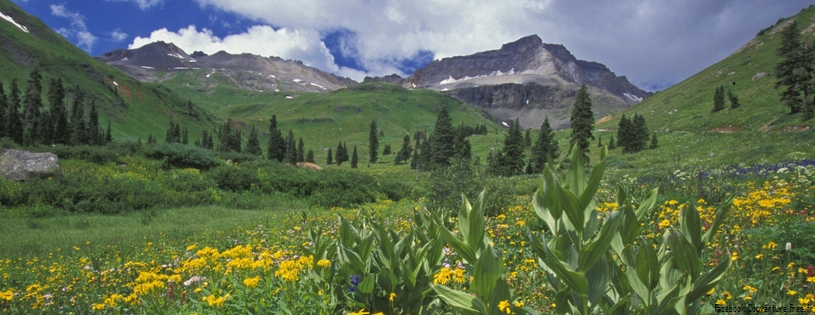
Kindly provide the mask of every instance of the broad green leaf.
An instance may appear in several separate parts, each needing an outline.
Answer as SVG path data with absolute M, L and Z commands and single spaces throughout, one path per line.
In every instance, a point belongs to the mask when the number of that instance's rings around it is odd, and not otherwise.
M 573 146 L 572 149 L 571 158 L 569 166 L 569 171 L 567 175 L 567 185 L 572 194 L 576 196 L 585 190 L 586 185 L 584 169 L 585 163 L 583 160 L 582 153 L 577 146 Z M 576 225 L 581 224 L 576 222 L 572 222 Z
M 487 297 L 491 296 L 493 290 L 497 279 L 499 279 L 503 272 L 503 263 L 500 258 L 492 247 L 488 247 L 479 258 L 475 266 L 474 275 L 471 288 L 479 297 Z
M 719 281 L 723 278 L 727 270 L 731 267 L 732 261 L 728 255 L 724 261 L 704 275 L 693 281 L 693 289 L 687 296 L 687 301 L 694 301 L 698 299 L 708 292 L 710 289 L 714 288 Z
M 472 206 L 466 196 L 462 193 L 461 195 L 462 199 L 462 203 L 459 211 L 457 221 L 460 232 L 466 243 L 468 241 L 471 230 L 470 225 L 470 216 L 472 213 Z M 474 252 L 478 248 L 473 248 Z
M 690 205 L 683 208 L 680 212 L 680 226 L 682 233 L 687 241 L 692 244 L 698 256 L 703 248 L 703 244 L 701 243 L 702 231 L 701 221 L 699 213 L 696 206 L 696 203 L 692 201 Z
M 359 236 L 357 230 L 353 227 L 349 221 L 338 215 L 340 222 L 340 239 L 345 246 L 350 248 L 354 246 L 359 240 Z
M 621 298 L 609 309 L 608 313 L 611 314 L 624 314 L 626 309 L 627 309 L 627 304 L 630 302 L 631 298 L 631 293 L 627 294 Z
M 645 216 L 646 215 L 651 212 L 651 211 L 656 204 L 657 200 L 658 192 L 658 188 L 654 188 L 640 203 L 637 209 L 637 217 L 638 221 L 642 221 Z
M 486 308 L 483 302 L 470 294 L 463 292 L 454 290 L 444 285 L 431 285 L 432 289 L 448 304 L 452 307 L 466 314 L 487 314 Z
M 593 200 L 599 187 L 600 183 L 602 179 L 605 167 L 605 162 L 600 162 L 595 166 L 590 175 L 590 178 L 584 190 L 578 192 L 579 194 L 579 203 L 584 209 L 588 207 L 590 202 Z
M 608 147 L 607 145 L 603 145 L 600 151 L 600 155 L 599 157 L 601 162 L 605 160 L 605 159 L 608 154 Z
M 360 256 L 363 261 L 369 260 L 373 247 L 374 239 L 375 237 L 373 233 L 369 233 L 369 234 L 362 238 L 360 242 L 358 247 Z
M 569 264 L 557 258 L 556 254 L 551 251 L 547 246 L 541 244 L 537 239 L 533 237 L 533 246 L 538 246 L 542 247 L 545 256 L 541 258 L 545 263 L 558 277 L 560 279 L 579 295 L 584 296 L 588 293 L 588 283 L 584 275 L 578 272 L 575 272 L 569 265 Z
M 358 288 L 361 293 L 365 294 L 369 294 L 373 291 L 375 282 L 376 282 L 376 275 L 374 274 L 368 274 L 363 281 L 359 283 Z
M 628 266 L 626 271 L 624 272 L 627 278 L 628 282 L 632 289 L 639 297 L 641 302 L 647 306 L 651 305 L 651 292 L 640 279 L 637 274 L 636 270 L 632 270 L 635 266 Z M 631 250 L 631 247 L 626 247 L 626 251 Z
M 485 225 L 484 218 L 485 196 L 486 191 L 482 191 L 477 198 L 475 203 L 473 205 L 468 218 L 470 233 L 465 239 L 472 250 L 477 252 L 481 249 L 485 248 L 484 245 Z
M 381 287 L 389 292 L 395 292 L 397 283 L 398 283 L 398 279 L 395 273 L 389 268 L 380 269 L 377 275 L 377 279 Z
M 644 238 L 641 238 L 640 244 L 642 244 L 639 251 L 644 252 L 644 257 L 647 264 L 648 274 L 648 278 L 644 278 L 643 280 L 647 287 L 652 290 L 655 289 L 659 282 L 659 277 L 660 265 L 659 260 L 654 249 L 650 243 L 646 242 Z
M 606 293 L 608 289 L 609 273 L 608 261 L 605 259 L 600 259 L 590 268 L 586 274 L 586 278 L 588 282 L 588 293 L 587 297 L 592 306 L 596 306 L 600 300 Z
M 669 290 L 667 290 L 657 296 L 657 304 L 653 304 L 649 309 L 649 313 L 654 314 L 666 314 L 670 313 L 674 311 L 674 306 L 680 298 L 679 294 L 681 285 L 677 284 Z
M 557 232 L 558 227 L 556 219 L 549 208 L 544 205 L 546 204 L 545 199 L 546 199 L 545 194 L 540 188 L 533 195 L 533 208 L 538 217 L 542 219 L 546 225 L 548 230 L 551 230 L 555 235 Z
M 596 210 L 596 205 L 592 199 L 588 208 L 593 209 L 586 214 L 587 220 L 583 233 L 583 242 L 587 241 L 593 238 L 597 229 L 600 225 L 601 221 L 599 217 L 600 217 L 600 212 Z
M 493 285 L 495 289 L 494 289 L 489 298 L 488 313 L 491 314 L 502 314 L 499 309 L 498 306 L 501 301 L 505 301 L 512 302 L 510 292 L 505 279 L 499 277 Z
M 582 232 L 585 222 L 584 209 L 580 207 L 579 203 L 576 196 L 569 190 L 565 189 L 561 187 L 558 187 L 558 191 L 561 203 L 568 218 L 574 228 L 578 233 Z
M 356 272 L 367 272 L 366 267 L 365 261 L 363 261 L 357 253 L 341 244 L 340 249 L 346 261 L 353 267 Z
M 445 228 L 441 227 L 440 231 L 445 240 L 463 259 L 466 263 L 471 264 L 476 264 L 476 256 L 474 251 L 470 247 L 465 244 L 457 237 Z
M 701 270 L 702 261 L 698 257 L 695 248 L 682 236 L 680 232 L 673 229 L 671 229 L 671 235 L 669 242 L 673 253 L 672 257 L 678 268 L 684 272 L 693 275 L 698 275 Z
M 600 233 L 594 240 L 584 247 L 579 257 L 579 270 L 583 271 L 587 270 L 606 254 L 611 243 L 618 230 L 621 220 L 621 216 L 619 211 L 613 211 L 607 218 L 601 229 Z

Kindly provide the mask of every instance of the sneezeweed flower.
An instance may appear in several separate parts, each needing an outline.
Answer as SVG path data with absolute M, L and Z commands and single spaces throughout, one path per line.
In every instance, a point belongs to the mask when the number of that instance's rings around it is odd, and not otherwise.
M 714 294 L 715 290 L 715 288 L 711 288 L 711 290 L 710 290 L 705 294 L 708 296 L 712 296 L 710 295 Z
M 504 300 L 499 302 L 498 307 L 500 311 L 505 312 L 508 314 L 511 314 L 510 304 L 508 300 Z
M 323 259 L 319 260 L 318 263 L 317 263 L 319 267 L 326 268 L 330 267 L 331 263 L 330 260 L 326 259 Z
M 733 261 L 737 261 L 739 259 L 738 252 L 733 252 L 731 256 L 731 260 Z
M 260 276 L 256 276 L 256 277 L 247 278 L 243 280 L 243 284 L 248 287 L 253 288 L 257 287 L 260 281 Z
M 220 307 L 224 304 L 227 298 L 229 298 L 230 294 L 226 294 L 226 295 L 221 297 L 217 297 L 213 294 L 210 295 L 201 299 L 206 302 L 209 306 Z
M 0 300 L 10 301 L 13 300 L 14 294 L 14 293 L 12 289 L 8 289 L 7 291 L 0 291 Z
M 365 312 L 364 308 L 357 312 L 354 312 L 347 314 L 349 315 L 368 315 L 371 313 L 366 311 Z
M 720 305 L 726 305 L 726 301 L 724 299 L 720 299 L 716 301 L 715 304 Z
M 788 290 L 786 294 L 790 296 L 794 296 L 798 294 L 798 292 L 794 290 L 790 290 L 792 289 Z
M 759 254 L 755 256 L 755 259 L 759 260 L 763 258 L 763 254 L 761 253 L 759 253 Z
M 105 304 L 99 303 L 94 303 L 92 306 L 92 310 L 95 311 L 101 311 L 105 309 Z
M 397 293 L 390 293 L 389 298 L 390 302 L 393 302 L 397 295 L 395 294 Z

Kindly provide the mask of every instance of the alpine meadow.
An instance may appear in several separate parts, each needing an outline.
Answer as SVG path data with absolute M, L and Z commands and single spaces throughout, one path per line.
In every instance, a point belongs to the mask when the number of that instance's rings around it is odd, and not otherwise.
M 407 75 L 369 76 L 359 82 L 297 60 L 243 53 L 184 51 L 183 44 L 158 41 L 93 57 L 69 41 L 78 30 L 52 29 L 19 1 L 0 1 L 0 314 L 689 314 L 779 312 L 815 314 L 815 53 L 815 7 L 810 6 L 765 28 L 731 55 L 674 85 L 653 93 L 641 89 L 599 62 L 580 60 L 562 45 L 545 43 L 536 35 L 527 36 L 493 50 L 428 60 Z M 306 36 L 279 26 L 275 34 Z

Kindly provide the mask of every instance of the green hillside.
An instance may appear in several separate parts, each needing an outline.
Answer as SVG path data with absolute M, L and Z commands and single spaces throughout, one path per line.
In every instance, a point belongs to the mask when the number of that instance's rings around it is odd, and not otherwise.
M 657 129 L 661 132 L 673 130 L 690 131 L 716 131 L 720 132 L 769 130 L 774 131 L 786 131 L 812 127 L 815 121 L 802 122 L 800 115 L 788 115 L 789 110 L 780 103 L 779 90 L 775 88 L 776 79 L 773 74 L 778 59 L 776 52 L 780 44 L 780 29 L 792 18 L 796 19 L 799 29 L 811 35 L 815 30 L 815 7 L 810 7 L 791 18 L 782 20 L 764 30 L 755 38 L 726 58 L 678 84 L 657 93 L 634 107 L 601 120 L 598 128 L 616 129 L 621 114 L 631 115 L 638 113 L 646 118 L 650 129 Z M 715 88 L 721 85 L 739 97 L 741 107 L 734 110 L 726 109 L 712 114 Z
M 135 140 L 139 137 L 145 140 L 149 133 L 162 138 L 171 118 L 190 129 L 191 134 L 199 134 L 202 129 L 213 125 L 214 117 L 210 112 L 196 106 L 188 107 L 187 101 L 181 98 L 174 92 L 160 85 L 141 83 L 118 70 L 96 60 L 73 45 L 48 27 L 39 19 L 27 13 L 9 1 L 0 1 L 0 12 L 11 17 L 18 23 L 26 27 L 29 32 L 25 32 L 16 26 L 4 20 L 0 21 L 0 82 L 4 83 L 7 93 L 12 79 L 16 78 L 21 90 L 24 92 L 28 73 L 36 66 L 41 72 L 43 85 L 47 91 L 50 78 L 61 78 L 68 90 L 67 104 L 73 97 L 73 88 L 78 87 L 95 100 L 100 113 L 100 122 L 104 125 L 109 118 L 112 124 L 114 138 L 118 140 Z

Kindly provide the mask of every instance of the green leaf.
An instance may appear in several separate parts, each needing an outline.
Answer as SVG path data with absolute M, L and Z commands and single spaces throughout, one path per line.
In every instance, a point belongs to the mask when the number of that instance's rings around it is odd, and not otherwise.
M 492 247 L 487 247 L 486 249 L 479 258 L 475 266 L 474 275 L 471 289 L 480 297 L 487 297 L 491 296 L 497 279 L 499 279 L 503 272 L 503 263 L 495 251 Z
M 732 261 L 728 255 L 724 261 L 704 275 L 693 282 L 693 290 L 688 294 L 686 299 L 689 301 L 694 301 L 700 298 L 716 285 L 724 276 L 726 272 L 730 268 Z
M 558 191 L 561 203 L 564 207 L 564 211 L 575 230 L 579 233 L 582 232 L 585 222 L 584 213 L 583 208 L 581 208 L 576 196 L 569 190 L 565 189 L 561 187 L 558 187 Z
M 462 199 L 462 203 L 459 211 L 457 221 L 460 232 L 465 242 L 468 242 L 469 237 L 471 229 L 470 226 L 470 216 L 472 213 L 472 206 L 466 196 L 462 193 L 461 195 Z M 478 248 L 473 248 L 474 252 Z M 471 246 L 472 244 L 467 243 Z
M 485 195 L 486 191 L 484 189 L 479 195 L 474 205 L 473 205 L 468 218 L 469 222 L 469 235 L 465 239 L 472 250 L 476 252 L 484 248 L 485 223 L 484 218 Z
M 641 222 L 646 215 L 651 212 L 657 201 L 658 192 L 658 188 L 654 188 L 646 197 L 643 201 L 641 201 L 637 209 L 637 220 Z
M 511 295 L 509 289 L 505 280 L 499 277 L 493 285 L 495 288 L 491 294 L 489 298 L 489 314 L 502 314 L 499 309 L 498 306 L 501 301 L 511 302 Z
M 604 173 L 605 166 L 605 162 L 601 162 L 595 166 L 590 175 L 590 178 L 584 190 L 579 192 L 579 202 L 582 208 L 582 209 L 586 209 L 594 198 L 598 189 Z
M 601 162 L 605 160 L 605 159 L 608 154 L 608 147 L 607 145 L 603 145 L 600 151 L 600 155 L 599 157 Z
M 692 244 L 698 255 L 699 253 L 700 255 L 703 248 L 703 244 L 701 243 L 702 231 L 702 226 L 700 216 L 696 206 L 696 203 L 692 201 L 690 206 L 683 208 L 680 212 L 680 228 L 683 235 L 690 244 Z
M 630 302 L 631 297 L 631 293 L 627 294 L 621 298 L 609 309 L 608 314 L 624 314 L 626 309 L 627 309 L 626 305 Z
M 357 230 L 353 227 L 349 221 L 338 215 L 340 222 L 340 240 L 345 246 L 349 248 L 353 247 L 355 243 L 359 241 L 359 236 Z
M 474 251 L 470 247 L 465 244 L 457 237 L 448 230 L 446 228 L 440 227 L 440 232 L 443 237 L 448 244 L 459 254 L 466 263 L 471 264 L 476 264 L 476 256 Z
M 620 211 L 613 211 L 608 217 L 603 225 L 599 234 L 594 240 L 584 247 L 579 256 L 579 270 L 584 271 L 595 264 L 598 260 L 606 254 L 615 234 L 617 234 L 621 219 Z
M 632 289 L 639 297 L 641 302 L 647 306 L 652 305 L 651 296 L 651 292 L 640 279 L 637 274 L 636 270 L 632 270 L 636 267 L 629 265 L 626 271 L 624 272 L 627 278 L 628 282 Z M 631 246 L 627 246 L 624 251 L 632 251 Z
M 549 249 L 548 246 L 542 244 L 537 238 L 533 237 L 533 247 L 541 247 L 544 256 L 540 257 L 544 262 L 557 276 L 557 277 L 573 290 L 583 297 L 588 293 L 588 283 L 584 275 L 578 272 L 576 272 L 570 267 L 568 263 L 561 261 L 554 252 Z
M 573 195 L 578 195 L 585 190 L 586 184 L 585 180 L 584 167 L 585 164 L 582 157 L 582 153 L 578 147 L 579 146 L 573 146 L 572 149 L 571 160 L 569 166 L 569 171 L 567 175 L 567 185 L 569 189 Z M 579 223 L 573 222 L 577 225 Z
M 605 259 L 601 259 L 596 262 L 588 271 L 586 274 L 586 278 L 588 282 L 588 293 L 587 297 L 592 306 L 596 306 L 600 300 L 606 293 L 608 289 L 609 273 L 608 261 Z
M 679 269 L 686 273 L 693 275 L 698 275 L 701 270 L 702 263 L 692 245 L 679 232 L 674 229 L 671 229 L 671 236 L 669 239 L 669 243 L 671 247 L 673 260 Z
M 390 292 L 395 292 L 397 283 L 398 283 L 398 279 L 393 271 L 389 268 L 384 268 L 379 270 L 377 277 L 379 284 L 382 288 L 387 290 Z
M 430 285 L 436 293 L 440 297 L 448 304 L 452 307 L 466 314 L 487 314 L 487 312 L 483 302 L 470 294 L 455 290 L 443 285 Z
M 340 251 L 345 261 L 349 263 L 355 272 L 362 273 L 367 271 L 365 262 L 363 261 L 357 253 L 341 244 Z
M 359 249 L 360 258 L 364 261 L 368 261 L 373 248 L 374 237 L 374 233 L 371 233 L 366 236 L 360 241 L 358 249 Z
M 359 283 L 358 288 L 361 293 L 365 294 L 369 294 L 373 291 L 375 282 L 376 282 L 376 275 L 374 274 L 368 274 L 363 281 Z
M 546 202 L 545 193 L 539 188 L 533 195 L 533 208 L 538 217 L 542 219 L 546 225 L 548 229 L 552 231 L 555 235 L 557 232 L 557 221 L 549 208 L 545 206 Z

